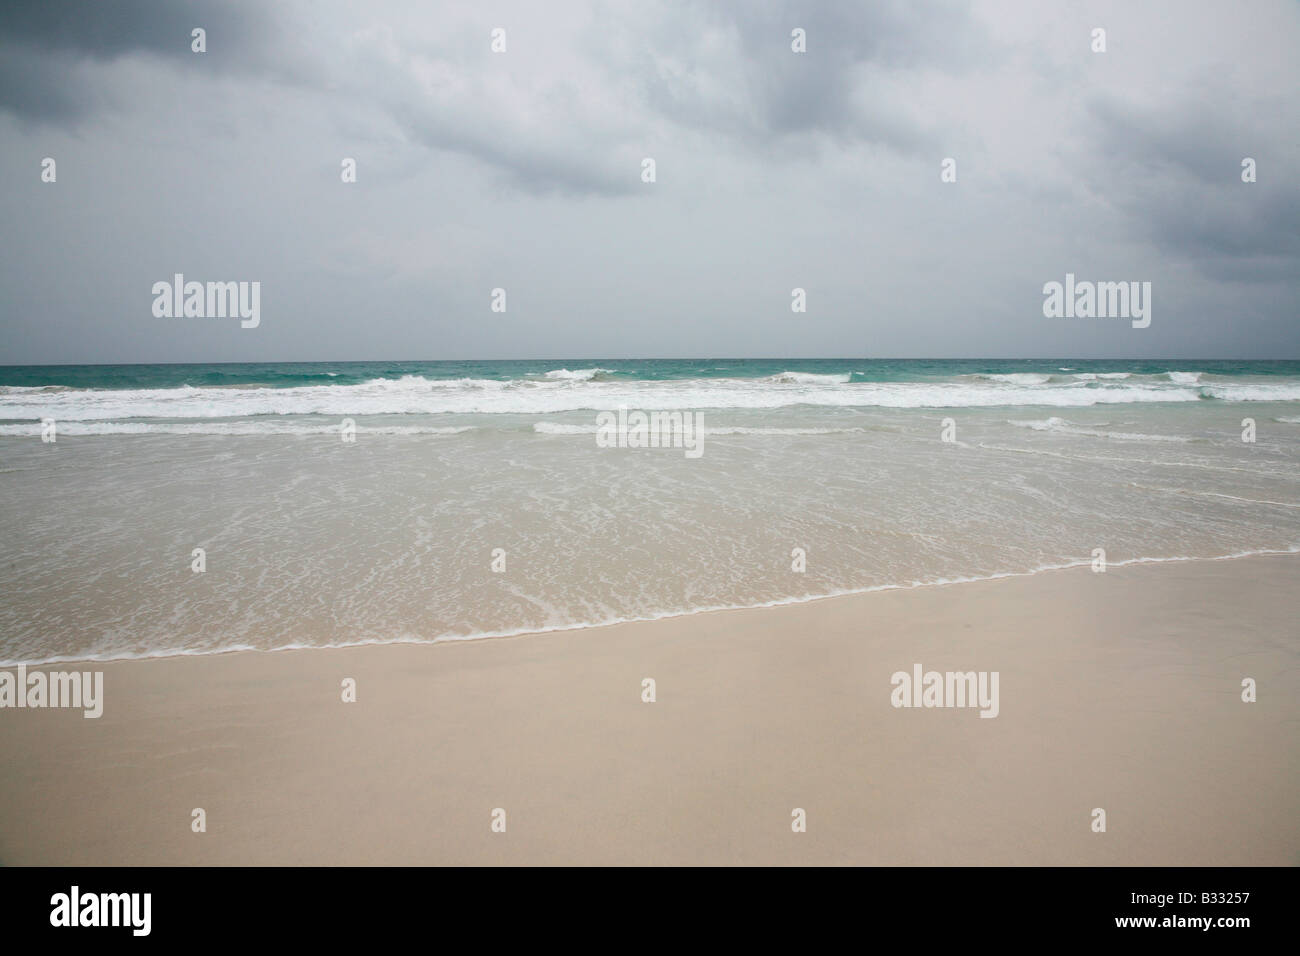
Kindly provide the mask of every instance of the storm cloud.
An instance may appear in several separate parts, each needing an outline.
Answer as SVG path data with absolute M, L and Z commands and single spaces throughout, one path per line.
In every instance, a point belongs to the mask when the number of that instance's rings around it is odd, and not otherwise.
M 9 2 L 0 13 L 0 212 L 9 224 L 0 254 L 0 363 L 754 355 L 1300 357 L 1300 155 L 1297 151 L 1300 12 L 1292 2 L 1260 2 L 1241 12 L 1220 3 L 796 3 L 287 3 Z M 1156 320 L 1144 330 L 1043 318 L 1041 287 L 1070 271 L 1090 279 L 1152 281 Z M 149 288 L 178 271 L 206 280 L 262 282 L 264 322 L 255 330 L 153 318 Z M 790 313 L 792 288 L 807 289 L 808 313 Z M 490 312 L 490 292 L 508 289 L 508 312 Z M 207 53 L 191 52 L 191 30 L 206 30 Z M 343 159 L 356 159 L 357 183 L 341 181 Z M 57 182 L 41 181 L 44 158 L 57 160 Z M 946 158 L 956 160 L 957 182 L 940 180 Z M 1257 182 L 1242 182 L 1244 158 L 1255 161 Z M 1107 51 L 1092 50 L 1094 29 L 1106 30 Z M 506 51 L 492 51 L 492 30 L 505 30 Z M 655 160 L 655 182 L 642 181 L 644 159 Z M 793 30 L 806 37 L 806 53 L 792 50 Z

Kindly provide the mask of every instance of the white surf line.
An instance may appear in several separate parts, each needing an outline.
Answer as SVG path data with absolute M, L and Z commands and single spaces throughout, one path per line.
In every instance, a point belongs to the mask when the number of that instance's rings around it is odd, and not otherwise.
M 887 584 L 837 590 L 826 593 L 775 599 L 759 603 L 709 606 L 634 617 L 621 617 L 604 621 L 522 628 L 504 631 L 442 636 L 431 638 L 413 637 L 377 638 L 326 644 L 290 644 L 269 648 L 241 645 L 212 649 L 169 649 L 129 654 L 114 654 L 90 656 L 62 656 L 39 660 L 0 661 L 0 667 L 37 667 L 60 663 L 108 663 L 122 661 L 211 656 L 232 653 L 273 653 L 309 650 L 336 650 L 369 646 L 406 645 L 428 646 L 470 641 L 526 638 L 546 634 L 645 623 L 719 612 L 744 611 L 800 605 L 850 596 L 892 591 L 911 591 L 1034 576 L 1045 573 L 1091 567 L 1092 559 L 1081 559 L 1076 561 L 1039 567 L 1022 571 L 995 572 L 988 575 L 918 580 L 903 584 Z M 1213 556 L 1140 557 L 1107 562 L 1108 568 L 1154 564 L 1228 561 L 1249 558 L 1300 554 L 1300 542 L 1283 549 L 1255 549 Z
M 1168 461 L 1160 461 L 1152 459 L 1138 459 L 1109 456 L 1082 456 L 1070 455 L 1039 449 L 1030 449 L 991 445 L 979 442 L 979 447 L 988 450 L 1034 455 L 1043 455 L 1073 461 L 1099 461 L 1133 463 L 1163 466 L 1192 467 L 1210 470 L 1240 472 L 1257 476 L 1273 477 L 1282 480 L 1290 480 L 1289 476 L 1273 474 L 1256 470 L 1227 466 L 1190 462 Z M 1300 473 L 1295 477 L 1300 480 Z
M 1291 503 L 1248 498 L 1218 493 L 1198 491 L 1192 489 L 1170 488 L 1143 485 L 1130 481 L 1129 486 L 1142 489 L 1173 494 L 1181 494 L 1218 497 L 1237 501 L 1293 508 L 1300 508 L 1300 503 Z

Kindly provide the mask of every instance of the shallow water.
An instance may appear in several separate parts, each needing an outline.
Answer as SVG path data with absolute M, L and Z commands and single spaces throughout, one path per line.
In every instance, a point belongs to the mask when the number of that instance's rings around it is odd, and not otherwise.
M 0 655 L 6 662 L 474 637 L 803 599 L 853 590 L 989 576 L 1090 561 L 1101 547 L 1109 563 L 1300 549 L 1300 363 L 900 362 L 589 362 L 276 366 L 136 366 L 111 369 L 0 369 Z M 619 408 L 698 411 L 704 428 L 698 459 L 677 448 L 600 447 L 596 412 Z M 42 418 L 56 420 L 57 442 L 41 442 Z M 206 572 L 191 572 L 193 548 L 206 551 Z M 344 417 L 356 423 L 355 443 L 340 439 Z M 1255 420 L 1256 442 L 1242 442 L 1244 418 Z M 806 572 L 792 570 L 796 547 L 806 552 Z M 492 569 L 494 549 L 504 552 L 504 573 Z

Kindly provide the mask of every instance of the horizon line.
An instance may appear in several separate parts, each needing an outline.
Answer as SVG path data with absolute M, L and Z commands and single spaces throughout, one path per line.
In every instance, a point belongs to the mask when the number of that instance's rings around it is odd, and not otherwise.
M 1143 357 L 1040 356 L 1024 357 L 1002 356 L 821 356 L 803 357 L 779 356 L 733 356 L 662 357 L 658 356 L 609 357 L 571 356 L 564 358 L 545 358 L 541 357 L 430 359 L 334 359 L 294 360 L 276 359 L 206 361 L 56 362 L 39 362 L 0 364 L 1 369 L 35 368 L 175 366 L 372 364 L 399 363 L 422 364 L 532 362 L 665 362 L 733 361 L 738 362 L 780 361 L 803 362 L 815 361 L 874 362 L 887 361 L 910 362 L 961 361 L 1016 362 L 1082 361 L 1091 362 L 1300 362 L 1300 355 L 1294 358 L 1200 357 L 1174 356 Z

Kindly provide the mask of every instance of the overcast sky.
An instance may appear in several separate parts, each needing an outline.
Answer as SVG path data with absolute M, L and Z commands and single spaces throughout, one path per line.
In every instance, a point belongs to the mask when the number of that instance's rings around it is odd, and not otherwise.
M 0 364 L 198 361 L 637 357 L 1300 357 L 1300 5 L 1290 0 L 1131 2 L 652 2 L 155 2 L 4 0 L 0 13 Z M 151 286 L 180 272 L 188 279 L 261 282 L 261 326 L 243 330 L 237 320 L 155 318 Z M 1082 279 L 1152 282 L 1152 323 L 1043 317 L 1043 285 L 1070 272 Z M 792 288 L 807 290 L 807 313 L 790 311 Z M 357 183 L 341 182 L 342 158 L 356 158 Z M 1258 182 L 1242 183 L 1242 158 L 1256 159 Z M 490 311 L 493 288 L 507 289 L 507 312 Z M 957 183 L 940 182 L 944 157 L 956 159 Z M 193 27 L 206 29 L 207 53 L 191 52 Z M 57 182 L 40 181 L 44 157 L 56 159 Z M 656 183 L 642 183 L 642 158 L 656 160 Z M 806 54 L 791 51 L 793 29 L 806 30 Z M 506 53 L 491 51 L 493 28 L 505 29 Z M 1106 53 L 1091 51 L 1095 27 L 1106 29 Z

